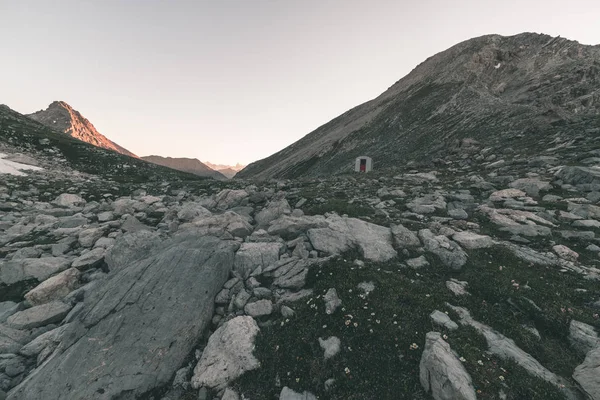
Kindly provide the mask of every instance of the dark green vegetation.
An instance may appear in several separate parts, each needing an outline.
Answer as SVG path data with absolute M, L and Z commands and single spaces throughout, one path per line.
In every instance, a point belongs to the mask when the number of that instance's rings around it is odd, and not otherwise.
M 400 267 L 399 261 L 362 267 L 353 264 L 353 255 L 346 255 L 310 272 L 307 286 L 315 291 L 311 299 L 294 304 L 296 316 L 285 323 L 263 328 L 258 338 L 256 354 L 262 364 L 261 368 L 242 377 L 237 386 L 247 397 L 259 399 L 275 398 L 284 385 L 299 391 L 308 390 L 325 399 L 429 399 L 420 384 L 418 374 L 425 333 L 441 329 L 432 325 L 429 315 L 435 309 L 446 311 L 457 322 L 457 316 L 446 306 L 446 302 L 469 309 L 473 318 L 515 340 L 516 344 L 552 371 L 567 378 L 584 357 L 569 346 L 567 338 L 569 322 L 574 318 L 600 328 L 596 312 L 588 303 L 600 295 L 597 283 L 586 281 L 573 274 L 561 272 L 557 269 L 526 264 L 501 247 L 469 252 L 469 261 L 461 272 L 450 272 L 433 256 L 427 255 L 430 266 L 416 271 Z M 472 328 L 462 326 L 456 331 L 442 331 L 454 350 L 465 360 L 464 364 L 473 379 L 479 399 L 496 399 L 502 389 L 510 399 L 563 399 L 561 389 L 530 375 L 516 364 L 487 353 L 485 339 Z M 341 353 L 326 362 L 317 339 L 338 336 L 342 343 Z M 332 315 L 325 315 L 323 295 L 331 287 L 335 287 L 344 304 Z M 451 278 L 468 281 L 470 296 L 456 297 L 446 288 L 445 282 Z M 365 297 L 357 286 L 360 282 L 374 282 L 375 290 Z M 329 378 L 335 378 L 334 388 L 328 393 L 322 384 Z M 537 339 L 526 327 L 536 327 L 542 338 Z
M 66 166 L 78 171 L 99 176 L 117 182 L 125 182 L 134 183 L 158 181 L 197 180 L 202 179 L 195 175 L 152 164 L 139 159 L 127 156 L 91 145 L 52 130 L 2 105 L 0 109 L 0 142 L 17 149 L 32 154 L 38 154 L 56 164 Z

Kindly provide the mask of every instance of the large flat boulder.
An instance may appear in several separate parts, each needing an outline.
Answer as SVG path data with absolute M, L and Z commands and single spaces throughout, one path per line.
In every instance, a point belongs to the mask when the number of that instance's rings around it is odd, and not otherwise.
M 48 303 L 36 306 L 30 308 L 16 313 L 7 319 L 7 324 L 13 328 L 23 330 L 31 329 L 62 321 L 71 309 L 73 307 L 59 301 L 54 301 Z
M 390 228 L 385 227 L 363 221 L 359 219 L 343 217 L 334 214 L 329 216 L 326 221 L 329 227 L 325 228 L 316 228 L 308 230 L 308 236 L 312 245 L 315 249 L 332 255 L 336 255 L 352 249 L 358 249 L 364 258 L 371 261 L 380 262 L 387 261 L 397 256 L 397 254 L 392 245 L 392 233 Z
M 83 309 L 64 334 L 62 342 L 50 358 L 8 394 L 9 400 L 26 399 L 124 399 L 145 398 L 148 392 L 167 383 L 181 366 L 200 338 L 212 316 L 214 298 L 225 282 L 233 266 L 235 243 L 203 236 L 194 231 L 187 231 L 167 240 L 140 259 L 125 258 L 128 267 L 118 266 L 110 273 L 106 283 L 86 296 Z
M 10 261 L 0 267 L 0 282 L 9 285 L 26 280 L 35 279 L 41 282 L 53 275 L 68 268 L 71 263 L 68 259 L 60 257 L 48 257 L 44 258 L 32 258 Z

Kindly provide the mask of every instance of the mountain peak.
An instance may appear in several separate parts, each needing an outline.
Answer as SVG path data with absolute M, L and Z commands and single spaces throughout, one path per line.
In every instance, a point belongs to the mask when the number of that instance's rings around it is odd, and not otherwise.
M 133 157 L 137 157 L 136 155 L 107 138 L 96 130 L 92 123 L 88 119 L 84 117 L 76 110 L 64 101 L 53 101 L 46 110 L 41 110 L 26 116 L 55 130 L 98 147 L 104 148 L 110 150 Z

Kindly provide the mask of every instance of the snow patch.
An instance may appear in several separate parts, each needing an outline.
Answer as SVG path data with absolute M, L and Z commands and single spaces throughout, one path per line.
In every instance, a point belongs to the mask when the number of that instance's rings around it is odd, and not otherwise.
M 6 154 L 0 153 L 0 174 L 9 174 L 19 176 L 25 176 L 27 175 L 20 170 L 31 170 L 35 171 L 39 170 L 43 170 L 43 168 L 38 167 L 19 163 L 3 159 L 3 158 L 7 156 Z

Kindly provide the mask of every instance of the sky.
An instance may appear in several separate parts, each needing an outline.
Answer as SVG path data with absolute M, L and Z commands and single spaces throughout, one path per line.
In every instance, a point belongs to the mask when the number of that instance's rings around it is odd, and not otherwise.
M 277 152 L 351 108 L 377 96 L 427 58 L 469 38 L 493 33 L 506 35 L 535 32 L 558 35 L 587 44 L 600 44 L 600 0 L 209 0 L 0 0 L 0 35 L 2 42 L 0 61 L 0 102 L 24 114 L 46 108 L 54 100 L 64 100 L 89 119 L 102 134 L 138 155 L 189 157 L 215 163 L 246 164 Z

